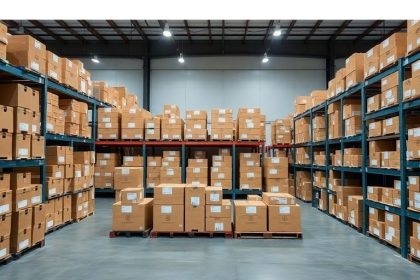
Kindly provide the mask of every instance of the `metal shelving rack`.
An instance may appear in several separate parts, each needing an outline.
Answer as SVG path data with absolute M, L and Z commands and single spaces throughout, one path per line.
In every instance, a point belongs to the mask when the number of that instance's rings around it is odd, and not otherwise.
M 50 80 L 43 75 L 27 70 L 22 67 L 16 67 L 0 59 L 0 79 L 11 82 L 22 83 L 29 86 L 40 89 L 40 102 L 41 124 L 40 134 L 44 136 L 46 146 L 51 144 L 77 146 L 88 146 L 91 151 L 95 149 L 96 130 L 97 108 L 102 107 L 110 107 L 111 105 L 73 90 L 55 82 Z M 47 94 L 49 91 L 59 95 L 61 97 L 72 98 L 87 103 L 90 110 L 92 110 L 92 137 L 88 139 L 80 137 L 54 134 L 48 133 L 46 125 L 47 112 Z M 48 201 L 48 196 L 46 188 L 45 175 L 45 159 L 23 159 L 21 160 L 0 160 L 0 169 L 31 167 L 40 167 L 40 178 L 42 185 L 42 202 Z
M 229 196 L 234 200 L 238 195 L 257 194 L 261 194 L 262 190 L 240 190 L 237 183 L 237 176 L 239 171 L 237 167 L 238 166 L 237 153 L 238 153 L 237 148 L 250 148 L 258 150 L 262 154 L 262 158 L 264 158 L 265 149 L 264 148 L 264 142 L 260 141 L 136 141 L 112 141 L 105 140 L 101 141 L 96 141 L 96 146 L 105 147 L 142 147 L 143 165 L 144 169 L 143 176 L 143 185 L 146 185 L 147 171 L 147 148 L 176 148 L 181 149 L 181 179 L 184 184 L 186 181 L 186 172 L 188 156 L 188 149 L 196 147 L 200 148 L 230 148 L 232 153 L 232 190 L 224 190 L 223 194 Z M 97 192 L 108 193 L 113 192 L 113 189 L 96 189 Z M 153 188 L 145 188 L 145 195 L 149 194 L 153 194 Z
M 408 202 L 407 179 L 409 175 L 420 175 L 420 161 L 407 161 L 406 154 L 406 139 L 407 141 L 406 115 L 408 111 L 416 110 L 420 110 L 420 99 L 403 101 L 403 81 L 406 79 L 404 70 L 414 62 L 420 59 L 420 53 L 419 53 L 400 59 L 397 64 L 369 78 L 344 92 L 301 114 L 294 117 L 293 121 L 294 123 L 301 118 L 310 118 L 311 141 L 307 143 L 301 143 L 293 145 L 293 149 L 300 147 L 310 147 L 310 164 L 303 165 L 299 164 L 292 164 L 295 173 L 297 169 L 309 170 L 313 179 L 313 170 L 326 170 L 326 184 L 325 189 L 328 194 L 336 194 L 329 187 L 329 170 L 337 171 L 341 173 L 341 183 L 344 183 L 344 175 L 348 173 L 355 174 L 359 174 L 362 178 L 363 208 L 363 215 L 362 230 L 363 234 L 367 234 L 369 225 L 368 212 L 368 208 L 371 207 L 387 211 L 399 215 L 401 222 L 400 237 L 401 255 L 406 258 L 408 254 L 409 226 L 409 220 L 413 220 L 420 221 L 420 212 L 415 211 L 408 209 Z M 362 107 L 362 134 L 348 137 L 343 136 L 338 139 L 329 139 L 328 128 L 329 127 L 327 109 L 329 105 L 336 102 L 340 102 L 341 122 L 341 135 L 344 135 L 343 105 L 345 98 L 360 98 Z M 380 202 L 372 201 L 367 199 L 367 178 L 368 174 L 384 176 L 390 176 L 397 178 L 401 181 L 401 207 L 392 206 Z M 398 104 L 372 113 L 366 113 L 367 109 L 367 99 L 369 95 L 369 90 L 371 86 L 380 83 L 381 79 L 397 71 L 399 80 L 398 89 Z M 390 139 L 400 140 L 400 169 L 389 169 L 368 167 L 368 141 L 379 140 L 385 140 Z M 361 144 L 363 159 L 361 168 L 340 166 L 332 166 L 330 160 L 330 148 L 334 145 L 340 145 L 341 154 L 343 158 L 343 151 L 345 144 Z M 368 138 L 368 128 L 367 121 L 375 119 L 383 119 L 392 116 L 399 116 L 400 134 L 397 135 Z M 326 131 L 326 140 L 319 142 L 312 142 L 312 120 L 313 114 L 325 109 Z M 325 141 L 326 160 L 325 167 L 313 165 L 313 147 L 322 147 Z M 320 192 L 320 188 L 313 186 L 313 180 L 312 185 L 313 193 Z M 327 207 L 325 213 L 329 216 L 329 198 L 326 202 Z M 312 206 L 317 207 L 317 204 L 313 201 Z M 292 162 L 296 162 L 295 155 Z

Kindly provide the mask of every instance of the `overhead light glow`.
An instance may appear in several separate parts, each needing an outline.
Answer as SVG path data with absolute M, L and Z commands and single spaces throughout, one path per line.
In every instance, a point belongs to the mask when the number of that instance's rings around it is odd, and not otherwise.
M 95 57 L 91 58 L 91 61 L 95 63 L 100 63 L 100 61 L 97 56 L 93 56 Z
M 273 36 L 277 37 L 281 36 L 282 32 L 282 30 L 277 26 L 273 33 Z
M 167 37 L 171 37 L 172 35 L 171 31 L 170 31 L 168 23 L 166 23 L 165 26 L 163 33 L 163 36 Z
M 179 63 L 183 64 L 185 61 L 183 57 L 183 55 L 184 54 L 180 53 L 180 56 L 178 60 Z
M 270 60 L 269 59 L 267 55 L 267 53 L 264 53 L 263 60 L 262 58 L 262 63 L 266 63 Z

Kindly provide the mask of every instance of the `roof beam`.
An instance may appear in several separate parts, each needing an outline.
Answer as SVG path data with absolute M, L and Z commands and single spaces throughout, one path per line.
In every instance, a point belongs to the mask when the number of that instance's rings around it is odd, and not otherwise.
M 40 29 L 44 32 L 49 36 L 53 37 L 54 39 L 59 41 L 63 41 L 63 39 L 59 36 L 58 36 L 53 32 L 47 28 L 47 27 L 37 20 L 29 20 L 29 22 L 33 24 L 36 27 Z
M 122 32 L 116 23 L 112 20 L 107 20 L 107 23 L 112 27 L 114 31 L 116 31 L 121 38 L 126 42 L 128 41 L 128 37 Z
M 186 20 L 184 20 L 184 23 L 188 37 L 188 38 L 191 43 L 192 38 L 191 40 L 191 35 L 190 30 L 188 25 L 188 21 Z
M 29 35 L 40 41 L 44 41 L 38 36 L 40 35 L 36 35 L 32 32 L 15 21 L 13 20 L 3 20 L 3 21 L 8 27 L 9 28 L 19 28 L 21 25 L 24 30 L 24 33 Z M 12 34 L 12 32 L 8 31 Z
M 144 40 L 148 40 L 147 36 L 143 30 L 141 26 L 137 20 L 131 20 L 132 26 L 133 24 L 135 28 L 139 34 L 142 38 Z
M 322 20 L 318 20 L 315 24 L 313 28 L 312 28 L 310 32 L 306 37 L 304 40 L 304 42 L 307 42 L 316 31 L 318 29 L 322 22 Z
M 266 32 L 263 40 L 265 42 L 267 39 L 270 31 L 274 23 L 274 20 L 270 20 L 269 24 L 266 28 Z
M 295 23 L 296 25 L 297 20 L 292 20 L 289 25 L 285 35 L 283 38 L 283 40 L 286 40 L 290 33 L 294 27 Z
M 243 43 L 245 43 L 246 38 L 248 30 L 249 22 L 249 20 L 247 20 L 246 23 L 244 35 L 243 39 Z
M 384 36 L 378 41 L 381 42 L 390 36 L 394 33 L 401 31 L 402 29 L 407 27 L 406 22 L 407 21 L 402 21 L 399 25 L 389 32 L 384 35 Z
M 367 29 L 354 40 L 353 43 L 357 43 L 358 41 L 362 39 L 368 35 L 381 24 L 385 21 L 383 20 L 378 20 L 374 22 L 367 28 Z
M 213 41 L 212 37 L 211 24 L 210 20 L 207 21 L 208 26 L 207 27 L 208 29 L 210 42 L 212 43 Z
M 86 41 L 83 36 L 79 35 L 75 30 L 69 27 L 69 25 L 62 20 L 56 20 L 57 23 L 63 28 L 79 40 L 82 41 Z
M 78 20 L 78 22 L 100 41 L 106 41 L 99 33 L 96 29 L 91 26 L 86 20 Z
M 351 22 L 351 20 L 347 20 L 345 21 L 341 24 L 341 25 L 329 39 L 329 40 L 333 40 L 337 38 Z

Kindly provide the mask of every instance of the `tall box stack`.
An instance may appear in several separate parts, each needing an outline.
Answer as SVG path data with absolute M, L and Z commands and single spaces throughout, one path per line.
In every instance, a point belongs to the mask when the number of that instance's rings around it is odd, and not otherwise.
M 301 232 L 301 225 L 300 206 L 296 202 L 294 196 L 287 193 L 274 193 L 264 192 L 262 196 L 263 202 L 267 205 L 268 211 L 268 231 L 273 232 L 290 232 L 297 233 Z
M 361 148 L 346 148 L 344 149 L 343 162 L 343 166 L 357 167 L 361 167 L 363 158 L 362 156 L 362 152 Z
M 378 72 L 379 72 L 380 53 L 380 49 L 379 45 L 376 45 L 365 53 L 364 56 L 364 78 L 370 77 Z
M 162 164 L 162 166 L 160 170 L 160 184 L 180 184 L 182 183 L 181 172 L 181 159 L 180 152 L 178 151 L 163 151 Z
M 408 200 L 408 204 L 409 208 L 419 211 L 420 209 L 420 177 L 416 176 L 409 176 L 408 181 L 408 194 L 409 192 Z
M 184 134 L 184 139 L 187 140 L 207 140 L 207 112 L 202 110 L 187 110 L 186 113 L 185 129 Z
M 145 119 L 151 117 L 151 113 L 143 109 L 133 107 L 129 108 L 123 109 L 121 117 L 121 139 L 126 140 L 144 140 L 144 135 Z
M 344 101 L 343 110 L 343 118 L 345 121 L 345 136 L 347 137 L 357 135 L 361 133 L 362 129 L 362 128 L 361 105 L 359 100 L 358 100 L 349 99 Z
M 353 225 L 357 228 L 361 228 L 363 224 L 363 196 L 359 195 L 351 195 L 349 196 L 348 197 L 348 203 L 347 210 L 348 222 Z
M 408 20 L 407 23 L 407 55 L 413 53 L 415 53 L 420 47 L 420 20 Z
M 400 242 L 400 216 L 389 212 L 385 212 L 384 235 L 384 237 L 385 241 L 389 243 L 398 248 L 400 248 L 401 247 Z
M 358 84 L 363 81 L 364 77 L 364 54 L 362 53 L 355 53 L 350 56 L 350 57 L 346 59 L 345 63 L 346 81 L 346 90 Z
M 268 157 L 264 159 L 264 181 L 267 192 L 279 193 L 289 193 L 288 167 L 288 157 Z
M 145 119 L 145 139 L 148 140 L 160 140 L 161 138 L 161 118 L 159 117 L 152 117 Z
M 308 96 L 297 96 L 295 99 L 295 116 L 300 114 L 306 111 L 307 109 L 307 104 L 310 104 L 310 97 Z
M 74 178 L 74 174 L 66 173 L 66 169 L 72 169 L 71 167 L 73 163 L 73 152 L 72 147 L 60 146 L 46 146 L 46 171 L 47 193 L 49 198 L 59 195 L 64 194 L 64 180 L 67 174 L 69 178 Z
M 91 138 L 92 134 L 91 136 L 92 131 L 90 125 L 89 127 L 88 111 L 88 107 L 87 103 L 81 102 L 79 102 L 80 123 L 79 130 L 79 136 L 86 138 Z
M 113 188 L 114 184 L 114 171 L 116 167 L 120 166 L 119 155 L 118 153 L 96 153 L 95 173 L 94 174 L 95 184 L 95 188 Z
M 116 108 L 98 108 L 98 139 L 111 140 L 115 140 L 120 139 L 120 110 Z
M 153 231 L 160 232 L 184 232 L 184 197 L 185 185 L 179 184 L 161 184 L 156 186 L 154 190 L 153 222 Z
M 8 37 L 7 52 L 7 60 L 12 64 L 18 66 L 23 66 L 26 68 L 45 75 L 46 73 L 46 62 L 47 58 L 46 51 L 46 46 L 37 40 L 32 37 L 28 35 L 14 35 Z
M 87 94 L 87 82 L 88 76 L 89 74 L 87 70 L 85 70 L 84 65 L 80 60 L 71 60 L 74 66 L 75 64 L 78 70 L 76 79 L 77 81 L 77 86 L 75 89 L 82 93 Z
M 48 92 L 47 97 L 47 122 L 46 124 L 47 132 L 57 134 L 62 134 L 62 136 L 65 132 L 65 114 L 64 110 L 60 109 L 59 106 L 59 99 L 58 95 Z
M 102 81 L 94 81 L 93 84 L 93 96 L 97 99 L 107 103 L 111 103 L 110 100 L 110 89 L 106 83 Z
M 232 141 L 234 138 L 233 128 L 234 128 L 232 109 L 211 109 L 211 140 L 228 140 Z
M 340 105 L 338 102 L 331 104 L 328 107 L 329 128 L 329 139 L 335 139 L 341 137 L 341 122 L 340 109 Z
M 310 150 L 306 147 L 302 147 L 300 148 L 296 148 L 296 163 L 299 164 L 310 164 L 309 151 Z
M 308 118 L 299 118 L 295 123 L 295 143 L 303 143 L 308 142 L 311 140 L 310 137 L 310 119 Z
M 122 108 L 126 108 L 127 106 L 127 98 L 129 94 L 127 88 L 122 86 L 118 86 L 116 87 L 112 87 L 113 91 L 114 90 L 116 98 L 118 101 L 120 107 Z M 131 108 L 130 106 L 129 108 Z
M 48 78 L 52 79 L 60 83 L 62 82 L 62 58 L 53 53 L 49 51 L 47 51 L 46 68 L 46 70 Z
M 349 196 L 356 195 L 361 195 L 362 193 L 362 188 L 357 186 L 337 186 L 336 189 L 337 203 L 335 207 L 336 207 L 336 216 L 340 219 L 344 221 L 348 221 L 348 210 Z
M 120 191 L 126 188 L 143 188 L 143 167 L 116 167 L 114 173 L 114 189 Z
M 79 220 L 82 218 L 86 217 L 88 214 L 93 213 L 94 209 L 94 191 L 93 189 L 89 189 L 75 194 L 72 194 L 71 199 L 71 206 L 72 212 L 71 216 L 73 220 Z M 63 204 L 63 202 L 60 203 Z M 57 200 L 56 203 L 58 202 Z
M 396 63 L 398 59 L 405 56 L 407 48 L 407 33 L 403 32 L 395 33 L 388 38 L 383 41 L 380 45 L 380 57 L 379 70 L 384 69 Z
M 239 167 L 240 171 L 239 182 L 239 187 L 241 190 L 246 189 L 262 190 L 262 176 L 261 157 L 261 153 L 240 153 Z
M 93 186 L 94 182 L 95 162 L 95 152 L 91 151 L 76 151 L 72 154 L 74 154 L 74 166 L 81 166 L 82 180 L 83 184 L 82 185 L 82 189 L 85 189 L 90 187 Z M 67 154 L 66 157 L 67 159 Z
M 412 72 L 411 78 L 404 80 L 403 85 L 403 99 L 405 100 L 412 99 L 416 99 L 420 97 L 420 61 L 416 61 L 412 65 L 411 64 Z
M 313 140 L 314 142 L 323 141 L 326 139 L 326 133 L 325 116 L 321 115 L 316 115 L 312 120 L 312 130 L 313 128 L 312 134 Z
M 391 106 L 392 106 L 398 103 L 398 72 L 396 72 L 392 74 L 387 76 L 381 80 L 381 108 L 385 108 Z
M 238 140 L 253 140 L 260 141 L 262 140 L 261 135 L 261 122 L 262 118 L 260 108 L 239 108 L 238 112 L 237 121 L 236 125 L 237 129 Z
M 343 92 L 345 91 L 346 85 L 346 69 L 344 68 L 342 68 L 338 70 L 335 75 L 335 94 L 338 95 Z
M 192 185 L 188 183 L 185 187 L 185 232 L 205 232 L 205 210 L 206 185 L 200 184 L 196 184 Z
M 267 232 L 267 205 L 263 201 L 253 200 L 233 200 L 234 210 L 234 217 L 235 231 L 239 233 L 244 232 L 244 233 L 251 232 Z
M 271 140 L 272 144 L 291 144 L 291 119 L 278 119 L 271 123 L 271 135 L 272 139 Z
M 184 123 L 183 119 L 180 118 L 180 113 L 179 108 L 175 105 L 164 105 L 164 115 L 161 121 L 161 136 L 162 140 L 182 140 L 183 135 Z
M 112 231 L 119 232 L 123 231 L 136 232 L 140 232 L 145 231 L 151 228 L 153 224 L 153 198 L 143 198 L 144 193 L 143 188 L 128 188 L 121 190 L 121 200 L 113 204 Z
M 79 70 L 77 65 L 75 64 L 70 60 L 66 58 L 62 58 L 62 83 L 76 90 L 78 90 L 79 84 L 78 85 L 78 80 Z
M 296 196 L 301 199 L 305 201 L 311 201 L 312 199 L 312 182 L 310 177 L 310 173 L 306 171 L 298 171 L 295 176 L 296 176 Z
M 411 160 L 420 159 L 420 127 L 416 128 L 413 128 L 408 130 L 407 150 L 407 160 Z
M 45 140 L 43 136 L 40 136 L 40 110 L 39 106 L 40 102 L 40 96 L 38 91 L 21 84 L 14 83 L 12 84 L 0 84 L 0 104 L 2 108 L 0 115 L 1 119 L 0 123 L 2 131 L 2 136 L 0 142 L 5 145 L 3 146 L 5 158 L 13 159 L 44 158 L 44 144 Z M 34 151 L 31 150 L 34 146 Z
M 80 120 L 81 122 L 80 111 L 80 102 L 77 101 L 73 99 L 59 99 L 59 108 L 64 111 L 65 121 L 65 134 L 68 135 L 75 136 L 79 136 Z
M 219 150 L 219 155 L 212 155 L 212 164 L 210 176 L 211 176 L 211 180 L 210 184 L 211 186 L 222 187 L 223 189 L 232 190 L 232 157 L 229 152 L 229 150 Z
M 208 184 L 208 160 L 204 158 L 197 158 L 195 159 L 188 159 L 188 166 L 186 172 L 186 183 L 194 185 L 203 184 L 207 186 Z
M 158 185 L 160 184 L 160 176 L 162 164 L 162 158 L 160 157 L 147 157 L 147 178 L 146 180 L 147 188 L 153 188 Z
M 420 222 L 414 221 L 412 221 L 412 234 L 410 237 L 410 254 L 417 257 L 418 258 L 420 258 Z
M 309 109 L 314 107 L 320 104 L 326 100 L 328 95 L 328 91 L 326 90 L 314 90 L 316 91 L 312 91 L 310 95 L 310 103 L 308 103 L 306 109 Z
M 12 191 L 10 187 L 10 183 L 11 181 L 9 173 L 0 173 L 0 252 L 3 252 L 0 255 L 0 260 L 7 258 L 10 254 L 10 243 L 11 231 L 12 209 L 12 204 L 13 196 Z
M 8 39 L 7 38 L 7 26 L 1 23 L 0 24 L 0 60 L 6 60 L 7 50 Z
M 205 226 L 207 232 L 226 232 L 232 230 L 231 225 L 231 204 L 230 200 L 223 200 L 223 191 L 221 187 L 205 187 L 205 199 L 206 209 L 205 220 L 206 228 Z

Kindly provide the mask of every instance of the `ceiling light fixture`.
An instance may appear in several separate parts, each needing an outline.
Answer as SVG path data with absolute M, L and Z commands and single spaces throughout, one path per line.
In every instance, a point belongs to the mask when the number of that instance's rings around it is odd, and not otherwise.
M 262 58 L 262 63 L 266 63 L 270 60 L 269 59 L 267 55 L 267 53 L 264 53 L 263 60 Z
M 171 31 L 170 31 L 168 23 L 165 23 L 164 31 L 163 32 L 163 36 L 167 37 L 171 37 L 172 35 Z
M 178 60 L 179 63 L 183 64 L 185 61 L 183 57 L 183 55 L 184 54 L 180 53 L 180 56 Z
M 282 32 L 282 30 L 280 28 L 279 24 L 277 24 L 274 30 L 273 35 L 274 37 L 278 37 L 281 36 Z
M 91 58 L 91 61 L 95 63 L 100 63 L 100 61 L 97 56 L 93 56 L 95 57 Z

